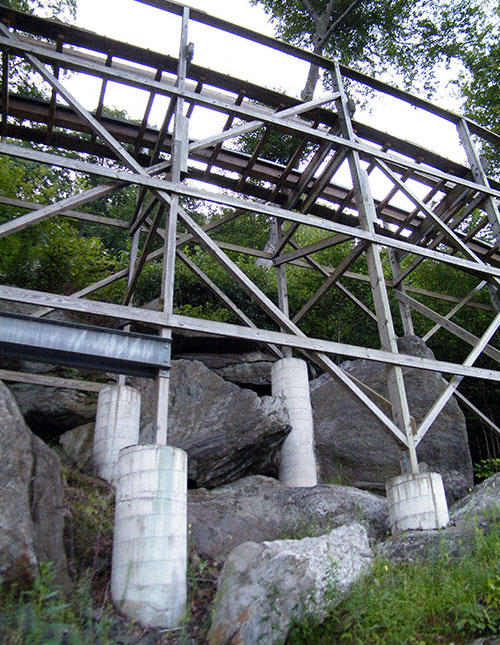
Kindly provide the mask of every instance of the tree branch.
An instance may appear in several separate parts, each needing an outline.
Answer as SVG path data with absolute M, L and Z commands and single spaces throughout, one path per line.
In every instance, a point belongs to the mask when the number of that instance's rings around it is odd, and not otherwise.
M 301 1 L 304 6 L 306 10 L 310 15 L 313 19 L 315 23 L 320 17 L 319 15 L 314 8 L 310 0 L 301 0 Z
M 331 15 L 332 14 L 336 4 L 338 4 L 339 0 L 330 0 L 324 13 Z
M 333 32 L 344 20 L 356 7 L 362 0 L 354 0 L 341 15 L 329 28 L 322 40 L 323 46 L 331 36 Z

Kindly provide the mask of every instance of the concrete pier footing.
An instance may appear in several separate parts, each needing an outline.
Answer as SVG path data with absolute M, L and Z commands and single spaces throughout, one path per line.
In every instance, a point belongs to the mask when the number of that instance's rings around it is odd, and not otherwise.
M 289 487 L 312 487 L 317 485 L 317 475 L 314 448 L 313 416 L 311 406 L 307 365 L 304 360 L 293 358 L 285 358 L 274 363 L 272 369 L 272 395 L 283 397 L 289 416 L 292 429 L 285 441 L 282 448 L 279 473 L 280 481 Z
M 187 453 L 171 446 L 157 445 L 141 445 L 123 449 L 119 455 L 111 580 L 111 595 L 114 603 L 120 611 L 143 626 L 171 628 L 177 627 L 184 618 L 186 607 L 187 531 Z
M 99 394 L 96 416 L 93 450 L 93 456 L 97 474 L 102 478 L 112 483 L 116 481 L 116 468 L 120 450 L 126 446 L 136 445 L 139 441 L 141 396 L 137 390 L 129 386 L 112 384 L 104 387 Z
M 391 530 L 393 534 L 401 531 L 417 529 L 437 529 L 445 527 L 448 523 L 449 517 L 442 476 L 438 473 L 424 472 L 422 473 L 401 475 L 391 479 L 386 484 L 386 489 Z

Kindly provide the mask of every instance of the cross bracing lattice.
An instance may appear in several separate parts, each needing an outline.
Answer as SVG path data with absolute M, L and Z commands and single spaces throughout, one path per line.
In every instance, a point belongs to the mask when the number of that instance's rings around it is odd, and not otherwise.
M 167 347 L 173 333 L 194 332 L 260 342 L 278 357 L 298 351 L 340 380 L 378 417 L 408 455 L 408 469 L 416 465 L 415 449 L 464 376 L 500 381 L 500 370 L 474 366 L 481 352 L 498 362 L 500 352 L 490 343 L 500 324 L 497 293 L 500 278 L 499 211 L 500 183 L 488 177 L 478 152 L 482 141 L 498 147 L 500 138 L 473 122 L 354 70 L 175 2 L 164 0 L 137 0 L 180 17 L 179 57 L 165 55 L 73 27 L 1 7 L 0 45 L 2 49 L 1 154 L 100 178 L 101 184 L 50 204 L 30 203 L 0 195 L 0 203 L 19 209 L 19 215 L 0 224 L 0 237 L 14 235 L 51 217 L 66 217 L 128 229 L 132 240 L 130 266 L 69 296 L 0 285 L 0 299 L 38 306 L 32 316 L 42 318 L 55 309 L 90 314 L 104 325 L 117 319 L 128 329 L 137 322 L 155 328 Z M 287 54 L 291 65 L 297 60 L 316 63 L 330 78 L 333 89 L 308 102 L 207 68 L 198 62 L 188 35 L 192 21 L 232 35 Z M 401 100 L 456 127 L 468 164 L 461 164 L 424 147 L 369 126 L 353 117 L 345 83 Z M 330 289 L 336 289 L 358 307 L 360 318 L 377 322 L 381 349 L 309 337 L 301 329 L 301 322 Z M 398 353 L 393 317 L 398 316 L 405 333 L 413 333 L 411 310 L 416 310 L 436 323 L 425 339 L 442 327 L 472 347 L 463 365 Z M 174 281 L 176 260 L 184 263 L 239 321 L 237 325 L 175 314 Z M 409 413 L 401 370 L 405 366 L 443 372 L 452 378 L 418 428 Z M 260 329 L 182 249 L 193 240 L 210 255 L 269 317 L 270 325 Z M 478 279 L 474 290 L 462 298 L 412 286 L 408 279 L 422 262 L 443 263 Z M 392 414 L 390 418 L 369 396 L 363 384 L 352 380 L 333 360 L 337 356 L 375 360 L 386 363 Z M 217 240 L 218 228 L 248 213 L 271 219 L 274 244 L 256 249 Z M 104 108 L 110 82 L 146 92 L 146 105 L 141 121 L 109 116 Z M 136 205 L 127 222 L 84 212 L 82 206 L 131 184 L 137 187 Z M 288 312 L 286 265 L 299 266 L 321 274 L 323 285 L 296 311 Z M 267 262 L 277 281 L 277 301 L 264 294 L 230 257 L 233 250 Z M 134 306 L 133 293 L 145 264 L 162 259 L 163 279 L 155 309 Z M 49 90 L 46 99 L 19 94 L 8 74 L 24 58 Z M 101 89 L 96 106 L 85 106 L 69 91 L 65 71 L 98 79 Z M 490 313 L 490 322 L 481 339 L 454 323 L 451 317 L 463 307 L 479 307 Z M 274 135 L 292 135 L 294 144 L 286 162 L 270 161 L 261 154 L 267 140 Z M 223 116 L 223 126 L 216 132 L 200 138 L 190 137 L 190 122 L 209 111 Z M 183 198 L 221 207 L 220 216 L 200 226 L 183 207 Z M 99 300 L 100 289 L 121 279 L 129 284 L 121 305 Z M 350 243 L 342 262 L 326 267 L 315 255 L 323 249 Z M 419 293 L 450 302 L 450 311 L 445 317 L 416 300 Z M 369 282 L 373 300 L 364 303 L 345 285 L 347 279 Z M 159 412 L 168 396 L 168 370 L 158 368 Z M 161 127 L 151 124 L 152 105 L 159 96 L 167 102 Z M 297 241 L 297 233 L 304 226 L 316 228 L 322 236 L 303 247 Z M 244 153 L 234 143 L 238 136 L 256 132 L 254 153 Z M 168 419 L 157 412 L 157 440 L 166 441 Z M 390 280 L 384 274 L 380 252 L 388 251 L 394 276 Z M 479 291 L 490 288 L 491 306 L 474 300 Z M 352 271 L 360 256 L 366 259 L 366 273 Z M 395 293 L 399 311 L 392 312 L 388 292 Z M 30 376 L 3 372 L 0 376 L 27 380 Z M 389 187 L 380 195 L 381 175 Z M 13 350 L 2 337 L 5 353 Z M 82 381 L 70 386 L 87 387 Z

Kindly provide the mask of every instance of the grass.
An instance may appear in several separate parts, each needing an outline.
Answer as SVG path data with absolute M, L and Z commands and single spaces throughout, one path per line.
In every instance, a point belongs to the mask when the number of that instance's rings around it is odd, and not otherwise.
M 7 645 L 51 645 L 62 644 L 71 645 L 104 644 L 118 642 L 110 635 L 119 631 L 123 632 L 129 629 L 111 606 L 109 595 L 109 578 L 113 526 L 114 498 L 113 488 L 101 480 L 68 467 L 63 467 L 66 512 L 65 541 L 69 572 L 73 582 L 71 592 L 66 594 L 55 583 L 55 573 L 51 563 L 41 563 L 36 577 L 31 587 L 27 589 L 13 585 L 8 588 L 0 588 L 0 643 Z
M 51 563 L 42 563 L 31 588 L 0 587 L 0 644 L 5 645 L 103 645 L 128 642 L 140 642 L 142 637 L 159 645 L 175 645 L 187 642 L 203 643 L 210 623 L 210 607 L 215 592 L 217 578 L 221 565 L 189 549 L 188 572 L 188 611 L 180 629 L 157 632 L 143 628 L 121 617 L 111 603 L 109 590 L 114 512 L 114 490 L 107 482 L 65 465 L 62 472 L 65 489 L 66 522 L 65 533 L 65 547 L 68 557 L 68 567 L 73 584 L 70 594 L 65 594 L 55 582 L 55 572 Z
M 462 644 L 483 636 L 500 634 L 500 511 L 490 514 L 487 534 L 476 528 L 473 544 L 464 545 L 460 557 L 451 558 L 444 550 L 440 557 L 430 562 L 392 564 L 385 560 L 376 560 L 370 573 L 358 581 L 339 605 L 334 586 L 327 591 L 332 605 L 328 619 L 320 624 L 313 611 L 304 614 L 300 623 L 293 626 L 287 641 L 288 645 L 331 645 L 337 643 L 351 645 L 393 645 Z M 139 638 L 147 632 L 119 617 L 109 601 L 109 579 L 113 510 L 112 488 L 100 480 L 69 469 L 64 472 L 67 508 L 71 515 L 66 540 L 74 588 L 66 598 L 54 583 L 54 573 L 50 564 L 42 564 L 31 589 L 0 589 L 0 643 L 7 645 L 95 645 L 124 642 L 122 638 Z M 220 565 L 190 550 L 188 569 L 188 613 L 181 629 L 156 634 L 158 644 L 204 643 Z M 307 534 L 315 533 L 318 527 L 308 526 Z
M 63 467 L 62 471 L 65 488 L 65 504 L 68 512 L 65 528 L 65 549 L 67 554 L 70 574 L 74 581 L 86 576 L 89 578 L 93 597 L 100 603 L 105 602 L 108 591 L 111 562 L 112 541 L 114 520 L 114 491 L 111 485 L 101 479 L 83 473 L 73 468 Z
M 94 608 L 89 576 L 83 577 L 66 598 L 54 582 L 55 573 L 51 563 L 42 563 L 31 589 L 21 591 L 15 587 L 4 589 L 0 588 L 0 641 L 5 645 L 92 645 L 104 645 L 115 642 L 109 635 L 118 620 L 107 607 L 102 607 L 98 610 Z
M 313 624 L 310 619 L 305 624 L 294 627 L 288 639 L 289 644 L 305 643 L 319 645 L 338 643 L 352 644 L 417 645 L 445 643 L 464 643 L 476 638 L 498 634 L 500 629 L 500 525 L 497 521 L 488 536 L 476 529 L 474 544 L 458 558 L 452 560 L 444 552 L 439 559 L 429 562 L 393 564 L 384 560 L 376 560 L 371 572 L 352 587 L 348 597 L 332 608 L 329 618 L 321 625 Z

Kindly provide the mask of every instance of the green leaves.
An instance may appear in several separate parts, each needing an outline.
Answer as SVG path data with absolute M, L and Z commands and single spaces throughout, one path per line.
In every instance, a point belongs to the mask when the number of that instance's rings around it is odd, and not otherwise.
M 345 12 L 353 4 L 351 0 L 308 0 L 251 0 L 252 4 L 261 4 L 276 29 L 277 37 L 294 44 L 317 52 L 360 70 L 380 76 L 385 72 L 400 76 L 407 87 L 430 88 L 438 65 L 449 62 L 452 58 L 467 56 L 488 32 L 491 24 L 490 15 L 487 5 L 479 0 L 444 0 L 440 2 L 433 0 L 368 0 L 355 5 L 351 11 Z M 338 20 L 338 26 L 331 29 Z
M 51 18 L 58 18 L 62 20 L 76 17 L 77 0 L 0 0 L 0 5 L 13 8 L 29 13 L 40 15 Z

